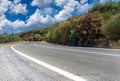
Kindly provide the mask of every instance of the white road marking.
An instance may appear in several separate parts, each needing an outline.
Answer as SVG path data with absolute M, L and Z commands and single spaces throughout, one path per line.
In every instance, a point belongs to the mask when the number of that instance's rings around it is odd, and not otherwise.
M 87 81 L 87 80 L 79 76 L 78 76 L 66 71 L 59 68 L 51 65 L 42 61 L 39 60 L 33 57 L 27 55 L 17 50 L 12 46 L 14 45 L 11 46 L 12 50 L 13 50 L 18 54 L 36 63 L 44 67 L 49 69 L 62 75 L 74 81 Z
M 68 51 L 77 52 L 88 53 L 101 55 L 112 56 L 118 56 L 116 57 L 120 56 L 120 54 L 116 54 L 104 53 L 96 52 L 84 51 L 80 50 L 68 49 L 63 48 L 53 47 L 43 45 L 39 45 L 35 44 L 33 45 L 39 46 L 44 48 L 53 49 L 61 50 Z

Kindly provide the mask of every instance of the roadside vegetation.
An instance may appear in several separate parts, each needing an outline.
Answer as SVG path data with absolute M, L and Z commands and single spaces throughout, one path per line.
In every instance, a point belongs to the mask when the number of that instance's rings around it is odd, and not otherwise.
M 1 34 L 0 37 L 0 43 L 7 43 L 14 42 L 21 41 L 21 37 L 20 39 L 19 35 L 11 34 L 10 35 L 6 34 Z
M 16 35 L 12 34 L 10 35 L 4 34 L 0 35 L 0 43 L 14 42 L 17 41 L 45 41 L 50 43 L 66 45 L 76 46 L 93 47 L 99 47 L 116 48 L 120 48 L 120 1 L 118 2 L 114 2 L 110 0 L 106 3 L 96 3 L 89 11 L 89 12 L 84 14 L 72 17 L 65 21 L 60 23 L 55 23 L 55 24 L 44 27 L 38 28 L 24 32 L 20 33 Z

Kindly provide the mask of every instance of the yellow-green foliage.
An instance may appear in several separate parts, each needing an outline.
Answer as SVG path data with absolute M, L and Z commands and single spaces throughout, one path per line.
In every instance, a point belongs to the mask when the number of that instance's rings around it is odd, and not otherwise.
M 106 12 L 101 14 L 103 15 L 102 16 L 105 21 L 110 19 L 112 17 L 110 13 Z
M 35 34 L 33 37 L 34 40 L 37 41 L 41 41 L 42 40 L 42 36 L 39 34 Z
M 62 44 L 66 44 L 68 40 L 69 37 L 68 36 L 70 32 L 70 22 L 66 21 L 68 22 L 66 22 L 59 24 L 59 27 L 51 31 L 47 34 L 46 35 L 46 40 L 49 42 Z
M 54 30 L 49 32 L 46 36 L 46 40 L 49 42 L 61 44 L 74 45 L 87 46 L 91 44 L 89 43 L 95 43 L 93 42 L 96 37 L 97 33 L 99 35 L 101 33 L 102 17 L 100 13 L 99 12 L 95 12 L 93 13 L 84 14 L 83 16 L 79 16 L 79 18 L 75 18 L 75 20 L 73 17 L 73 20 L 67 21 L 60 24 L 59 23 L 59 27 L 55 29 Z
M 107 37 L 115 40 L 120 39 L 120 16 L 117 17 L 112 19 L 106 24 L 106 25 L 103 30 L 104 35 Z
M 97 11 L 101 12 L 99 13 L 103 13 L 107 12 L 111 14 L 116 14 L 120 12 L 120 0 L 119 2 L 115 2 L 115 1 L 110 0 L 105 3 L 96 3 L 90 11 L 92 12 Z

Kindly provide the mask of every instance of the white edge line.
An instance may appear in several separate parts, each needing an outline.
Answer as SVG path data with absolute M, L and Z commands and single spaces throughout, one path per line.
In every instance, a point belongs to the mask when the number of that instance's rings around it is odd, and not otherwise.
M 48 69 L 58 73 L 61 75 L 62 75 L 74 81 L 87 81 L 87 80 L 79 76 L 78 76 L 66 71 L 56 67 L 44 62 L 32 57 L 25 54 L 17 50 L 12 46 L 14 45 L 11 46 L 12 50 L 13 50 L 18 54 L 36 63 Z
M 39 46 L 42 47 L 52 49 L 63 50 L 68 51 L 77 52 L 88 53 L 100 55 L 113 56 L 120 56 L 120 55 L 116 54 L 105 53 L 95 52 L 84 51 L 78 50 L 68 49 L 58 48 L 46 46 Z M 33 44 L 36 45 L 38 44 Z

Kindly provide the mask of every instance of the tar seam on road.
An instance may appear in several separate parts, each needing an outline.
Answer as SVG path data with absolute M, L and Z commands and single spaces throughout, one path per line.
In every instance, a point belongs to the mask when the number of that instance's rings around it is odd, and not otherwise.
M 62 50 L 66 51 L 79 52 L 92 54 L 102 55 L 113 56 L 120 56 L 119 54 L 115 54 L 105 53 L 94 52 L 84 51 L 79 50 L 67 49 L 59 48 L 47 46 L 39 46 L 42 47 L 52 49 Z M 35 44 L 33 44 L 37 46 L 39 45 Z
M 87 81 L 87 80 L 79 76 L 78 76 L 66 71 L 56 67 L 44 62 L 37 59 L 33 57 L 27 55 L 17 50 L 12 46 L 14 45 L 11 46 L 12 50 L 13 50 L 18 54 L 36 63 L 46 68 L 55 72 L 68 78 L 74 81 Z

